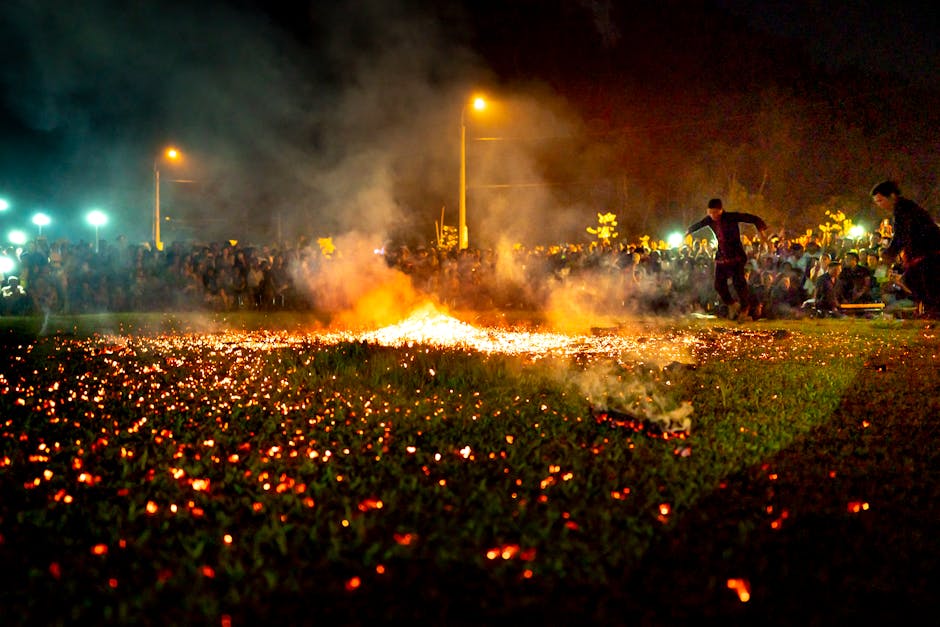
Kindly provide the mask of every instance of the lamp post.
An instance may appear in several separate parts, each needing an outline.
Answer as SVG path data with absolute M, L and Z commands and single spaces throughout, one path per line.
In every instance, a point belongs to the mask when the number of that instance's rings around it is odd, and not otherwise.
M 160 235 L 160 179 L 159 162 L 161 157 L 173 161 L 178 160 L 181 156 L 178 150 L 172 147 L 166 149 L 159 157 L 155 158 L 153 167 L 154 175 L 154 201 L 153 224 L 153 239 L 156 250 L 163 250 L 163 245 Z
M 41 238 L 42 236 L 42 228 L 50 223 L 51 219 L 46 214 L 42 213 L 36 213 L 32 219 L 33 224 L 38 227 L 38 237 Z
M 461 110 L 460 164 L 459 199 L 458 240 L 458 248 L 461 250 L 468 248 L 469 239 L 466 221 L 467 179 L 466 168 L 466 115 L 467 105 L 465 104 Z M 484 98 L 480 97 L 475 97 L 471 104 L 475 110 L 481 111 L 486 108 L 486 102 Z
M 28 237 L 26 233 L 18 229 L 13 229 L 8 234 L 8 238 L 9 242 L 17 246 L 22 246 L 28 241 Z
M 86 217 L 87 221 L 94 226 L 95 232 L 95 253 L 99 253 L 99 227 L 107 223 L 108 216 L 98 209 L 94 209 L 89 212 Z

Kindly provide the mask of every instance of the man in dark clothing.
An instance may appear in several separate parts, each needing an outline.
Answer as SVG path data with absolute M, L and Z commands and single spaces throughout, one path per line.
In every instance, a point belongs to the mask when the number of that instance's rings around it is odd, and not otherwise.
M 757 229 L 762 240 L 765 240 L 766 223 L 756 215 L 739 212 L 724 212 L 721 199 L 715 198 L 709 201 L 707 211 L 708 215 L 688 228 L 686 234 L 690 235 L 701 228 L 710 227 L 715 234 L 718 241 L 715 265 L 714 286 L 722 301 L 728 308 L 728 318 L 736 319 L 739 313 L 744 319 L 755 306 L 745 276 L 745 268 L 748 258 L 741 241 L 739 224 L 744 223 L 753 224 Z M 737 296 L 737 300 L 732 296 L 728 283 L 730 278 Z
M 836 315 L 839 311 L 840 300 L 837 288 L 838 281 L 842 270 L 841 263 L 837 261 L 832 261 L 829 264 L 826 272 L 820 275 L 816 280 L 814 294 L 814 306 L 818 313 L 822 315 Z
M 859 254 L 855 251 L 847 251 L 844 258 L 845 264 L 843 268 L 836 287 L 839 293 L 839 299 L 841 303 L 857 304 L 874 302 L 872 291 L 873 276 L 867 267 L 860 265 Z
M 890 244 L 883 254 L 890 263 L 901 253 L 904 268 L 903 283 L 911 292 L 915 301 L 922 305 L 925 315 L 932 317 L 940 316 L 940 228 L 927 211 L 902 195 L 896 182 L 888 180 L 878 184 L 871 191 L 873 202 L 883 211 L 893 211 L 893 236 Z

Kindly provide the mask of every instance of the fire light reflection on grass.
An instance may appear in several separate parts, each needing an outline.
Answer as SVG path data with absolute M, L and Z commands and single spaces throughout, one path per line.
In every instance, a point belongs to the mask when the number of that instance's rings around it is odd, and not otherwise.
M 0 422 L 0 436 L 7 447 L 0 456 L 0 471 L 36 500 L 58 508 L 87 508 L 106 493 L 120 511 L 135 511 L 136 524 L 143 527 L 181 518 L 197 521 L 225 546 L 216 563 L 199 565 L 201 578 L 212 578 L 251 546 L 251 526 L 231 528 L 229 520 L 212 528 L 234 484 L 244 496 L 237 504 L 276 527 L 291 519 L 319 525 L 324 536 L 349 538 L 398 507 L 393 489 L 387 494 L 367 481 L 385 458 L 404 459 L 420 485 L 434 486 L 435 502 L 451 508 L 467 490 L 453 464 L 494 467 L 496 474 L 507 476 L 506 511 L 521 512 L 531 503 L 546 504 L 567 486 L 580 486 L 584 478 L 567 466 L 550 462 L 533 481 L 505 459 L 520 442 L 544 437 L 546 422 L 574 426 L 586 417 L 559 396 L 499 396 L 492 402 L 472 388 L 426 383 L 441 375 L 431 371 L 424 378 L 389 375 L 389 380 L 410 382 L 404 391 L 366 379 L 334 377 L 333 345 L 367 343 L 401 350 L 364 352 L 363 362 L 394 354 L 389 362 L 410 368 L 427 347 L 519 356 L 524 361 L 543 363 L 556 356 L 573 382 L 581 374 L 614 368 L 613 381 L 637 396 L 653 396 L 630 388 L 642 362 L 659 372 L 663 385 L 669 384 L 666 365 L 702 363 L 716 355 L 731 360 L 746 352 L 759 352 L 761 361 L 802 361 L 823 366 L 845 351 L 845 344 L 822 335 L 784 335 L 756 327 L 671 330 L 667 325 L 606 328 L 597 333 L 569 334 L 472 325 L 428 308 L 397 324 L 373 330 L 288 332 L 269 331 L 45 338 L 10 353 L 8 370 L 0 373 L 0 398 L 10 412 Z M 477 555 L 488 564 L 512 563 L 523 578 L 538 576 L 545 545 L 496 534 L 480 539 Z M 440 438 L 433 446 L 415 437 L 431 422 L 495 426 L 498 436 L 473 440 Z M 376 522 L 392 557 L 419 549 L 432 532 L 403 525 L 386 529 Z M 82 545 L 83 554 L 117 562 L 129 541 L 102 527 Z M 639 487 L 613 482 L 602 491 L 617 507 L 643 501 Z M 502 431 L 502 419 L 521 410 L 535 408 L 533 424 Z M 561 513 L 563 534 L 590 528 L 583 512 Z M 56 579 L 72 576 L 70 553 L 41 567 Z M 650 517 L 666 525 L 679 509 L 657 497 Z M 348 593 L 369 584 L 369 567 L 344 579 Z M 744 603 L 751 597 L 748 579 L 728 579 L 728 585 Z M 161 583 L 184 574 L 158 567 L 153 576 Z M 868 511 L 868 501 L 849 501 L 849 513 Z M 779 529 L 790 512 L 773 512 L 772 528 Z M 349 361 L 356 375 L 365 372 L 354 353 Z M 376 574 L 385 575 L 388 562 L 369 565 Z M 691 446 L 681 446 L 674 455 L 691 457 Z M 125 581 L 112 576 L 105 581 L 113 589 Z M 422 363 L 436 367 L 442 361 L 434 355 Z M 591 439 L 590 450 L 597 456 L 602 447 Z

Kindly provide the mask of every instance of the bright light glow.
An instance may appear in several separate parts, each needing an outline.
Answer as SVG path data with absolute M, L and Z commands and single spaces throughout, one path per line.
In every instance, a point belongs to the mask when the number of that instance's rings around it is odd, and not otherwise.
M 15 267 L 15 262 L 10 256 L 4 255 L 0 257 L 0 273 L 5 275 L 10 273 Z
M 41 227 L 48 225 L 51 221 L 50 217 L 43 213 L 38 213 L 33 216 L 32 221 L 36 226 Z
M 96 227 L 99 227 L 107 223 L 108 219 L 107 215 L 98 209 L 94 209 L 89 212 L 86 217 L 87 221 L 92 225 Z
M 684 239 L 684 235 L 679 232 L 675 232 L 668 235 L 667 239 L 667 243 L 670 248 L 678 248 L 683 245 Z
M 0 198 L 0 212 L 8 210 L 10 208 L 10 204 L 6 199 Z
M 862 225 L 858 224 L 851 227 L 848 233 L 851 238 L 856 239 L 863 237 L 865 234 L 865 229 Z
M 483 111 L 486 107 L 486 100 L 482 97 L 476 97 L 473 101 L 473 108 L 479 111 Z
M 173 160 L 180 158 L 180 154 L 177 149 L 170 147 L 165 152 L 166 157 Z
M 24 231 L 20 230 L 11 230 L 8 234 L 8 238 L 9 242 L 13 244 L 18 246 L 23 245 L 28 241 L 28 237 Z

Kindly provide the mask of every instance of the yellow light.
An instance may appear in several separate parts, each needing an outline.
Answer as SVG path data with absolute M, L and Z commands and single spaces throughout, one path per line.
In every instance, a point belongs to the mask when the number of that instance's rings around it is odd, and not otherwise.
M 173 148 L 168 148 L 165 153 L 167 157 L 167 158 L 172 159 L 174 160 L 179 158 L 180 154 L 177 149 Z
M 473 101 L 473 106 L 475 110 L 481 111 L 486 108 L 486 100 L 482 97 L 476 97 Z

